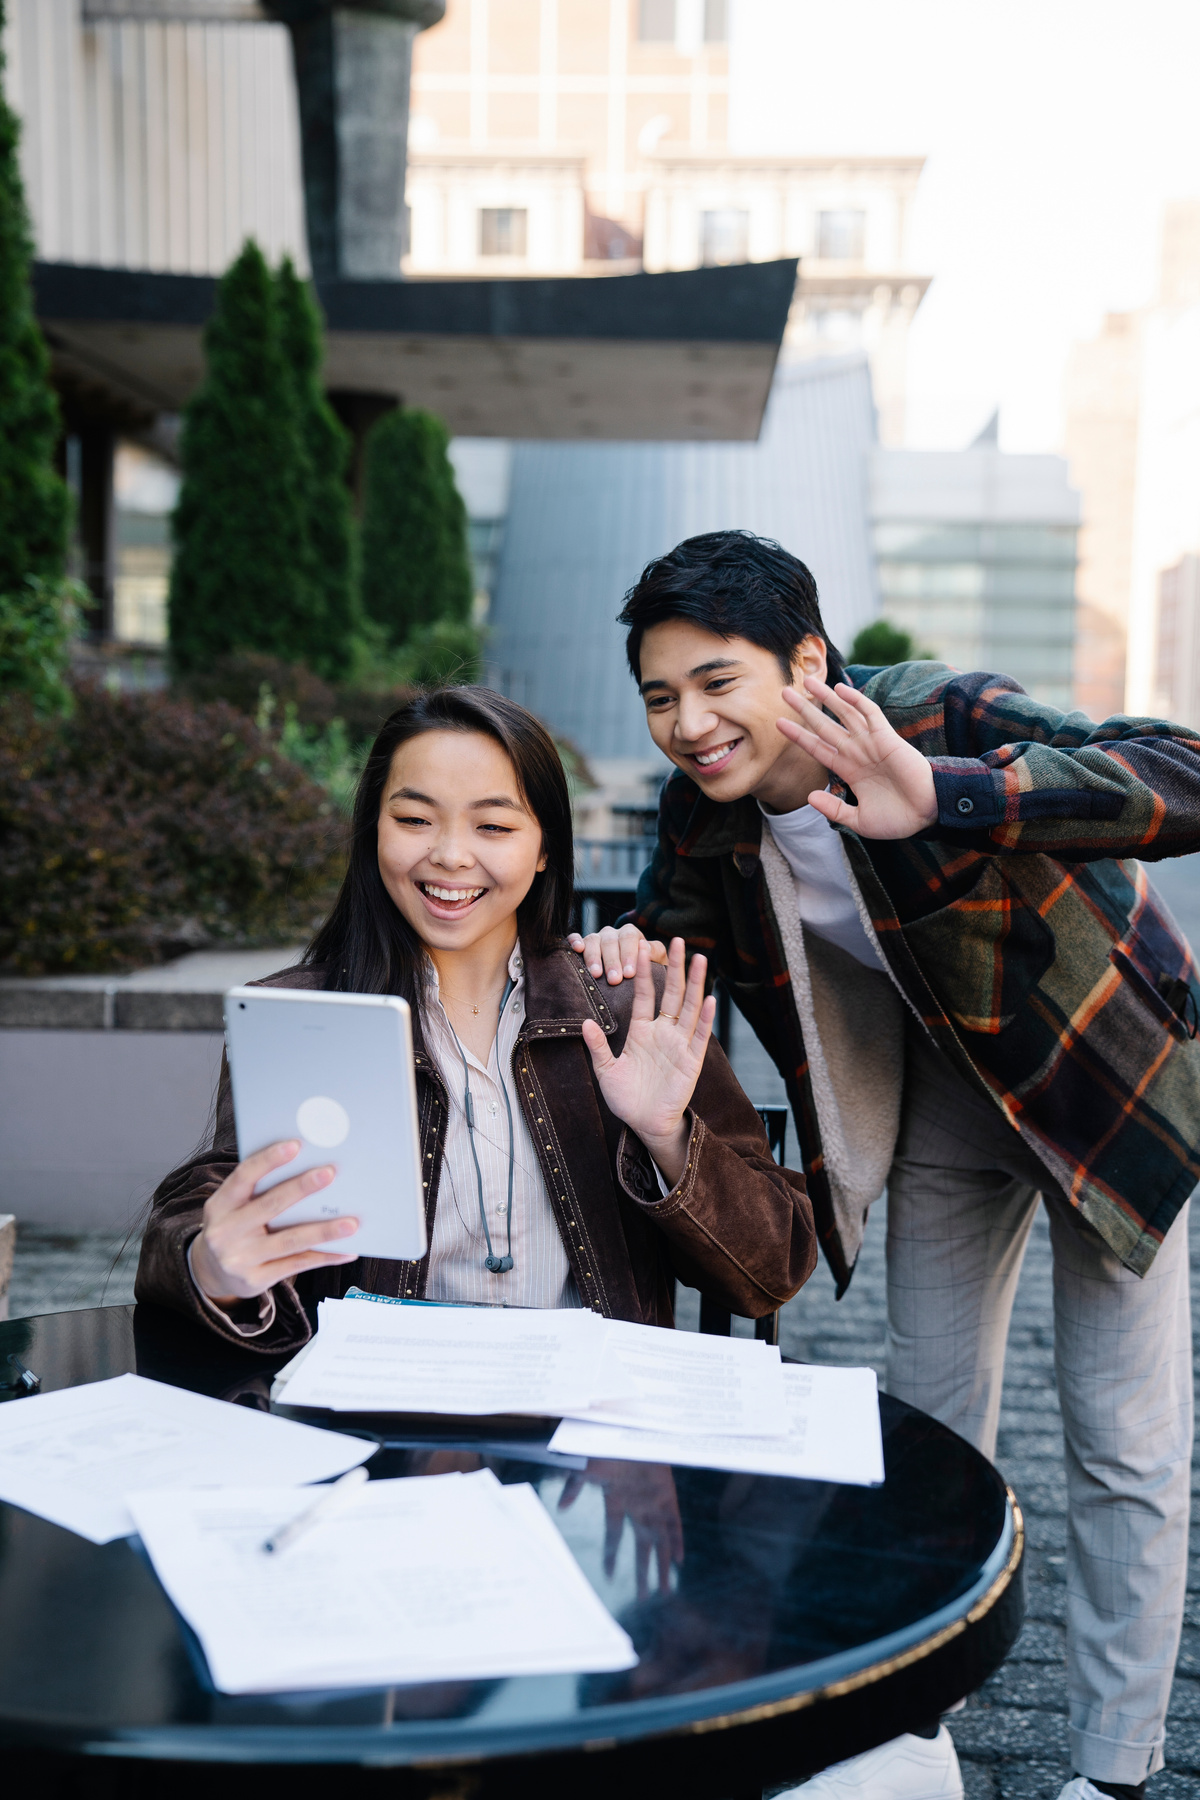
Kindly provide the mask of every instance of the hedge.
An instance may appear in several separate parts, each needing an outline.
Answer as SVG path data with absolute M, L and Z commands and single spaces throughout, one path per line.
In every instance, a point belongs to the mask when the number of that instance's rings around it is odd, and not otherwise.
M 40 719 L 24 698 L 0 703 L 0 966 L 17 973 L 111 970 L 151 962 L 203 945 L 295 942 L 307 939 L 329 907 L 343 868 L 344 825 L 329 795 L 290 758 L 279 754 L 250 719 L 225 702 L 198 704 L 165 695 L 123 694 L 82 686 L 69 719 Z

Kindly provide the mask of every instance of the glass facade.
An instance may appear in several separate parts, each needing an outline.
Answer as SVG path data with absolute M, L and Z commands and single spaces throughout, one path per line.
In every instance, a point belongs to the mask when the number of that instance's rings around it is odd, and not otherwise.
M 865 211 L 854 209 L 819 211 L 817 218 L 817 256 L 823 260 L 860 261 L 864 258 L 866 217 Z
M 638 37 L 640 42 L 673 42 L 676 34 L 676 0 L 639 0 L 638 13 Z
M 963 670 L 983 669 L 1010 675 L 1035 697 L 1066 709 L 1071 707 L 1075 626 L 1076 529 L 1073 525 L 1008 523 L 950 524 L 879 520 L 874 533 L 883 615 L 912 636 L 916 646 Z
M 118 640 L 152 647 L 167 643 L 167 597 L 172 556 L 170 516 L 178 497 L 179 475 L 174 467 L 151 451 L 133 442 L 119 441 L 114 458 L 114 541 L 113 634 Z
M 701 218 L 700 262 L 705 267 L 744 263 L 748 259 L 749 214 L 747 210 L 730 208 L 702 211 Z
M 479 214 L 479 248 L 481 256 L 525 257 L 527 248 L 527 210 L 523 208 L 482 208 Z
M 722 43 L 728 40 L 728 0 L 705 0 L 704 11 L 704 42 L 709 43 Z

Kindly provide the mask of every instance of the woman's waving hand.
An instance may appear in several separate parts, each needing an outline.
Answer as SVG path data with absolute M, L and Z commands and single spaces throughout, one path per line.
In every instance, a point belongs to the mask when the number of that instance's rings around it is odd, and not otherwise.
M 685 980 L 685 945 L 679 937 L 670 943 L 661 1009 L 656 1017 L 650 946 L 644 941 L 639 945 L 632 1016 L 621 1056 L 613 1057 L 601 1027 L 590 1019 L 581 1027 L 605 1104 L 643 1143 L 671 1186 L 678 1182 L 685 1168 L 688 1138 L 684 1117 L 702 1068 L 716 1010 L 715 997 L 704 998 L 705 957 L 694 956 Z

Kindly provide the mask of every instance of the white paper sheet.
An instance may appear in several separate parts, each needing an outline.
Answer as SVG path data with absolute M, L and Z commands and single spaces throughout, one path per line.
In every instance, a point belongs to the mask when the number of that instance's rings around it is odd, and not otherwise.
M 724 1338 L 607 1320 L 596 1397 L 590 1406 L 564 1408 L 564 1416 L 690 1435 L 720 1433 L 757 1436 L 782 1433 L 786 1428 L 779 1349 L 751 1339 Z M 608 1398 L 608 1393 L 624 1386 L 628 1398 Z
M 778 1475 L 858 1485 L 877 1485 L 885 1479 L 876 1378 L 874 1369 L 785 1365 L 782 1370 L 787 1426 L 786 1436 L 756 1438 L 719 1434 L 700 1435 L 636 1429 L 564 1419 L 551 1440 L 549 1449 L 570 1454 Z
M 588 1404 L 596 1391 L 607 1323 L 589 1311 L 385 1307 L 354 1301 L 321 1303 L 317 1340 L 292 1373 L 283 1394 L 287 1405 L 357 1412 L 401 1412 L 465 1415 L 519 1414 L 560 1418 L 570 1405 Z
M 275 1558 L 261 1552 L 262 1540 L 311 1498 L 285 1489 L 133 1494 L 130 1504 L 143 1542 L 167 1593 L 201 1640 L 216 1687 L 224 1693 L 245 1693 L 621 1669 L 636 1663 L 632 1644 L 596 1596 L 531 1487 L 504 1488 L 488 1471 L 373 1482 Z
M 0 1497 L 101 1544 L 135 1530 L 123 1497 L 129 1490 L 180 1486 L 215 1487 L 271 1481 L 285 1487 L 328 1479 L 368 1459 L 378 1445 L 348 1435 L 320 1430 L 126 1373 L 112 1379 L 22 1399 L 0 1407 Z

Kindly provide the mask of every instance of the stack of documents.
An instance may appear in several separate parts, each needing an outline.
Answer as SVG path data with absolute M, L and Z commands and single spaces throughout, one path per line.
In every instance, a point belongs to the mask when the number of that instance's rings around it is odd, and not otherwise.
M 311 1493 L 272 1489 L 134 1494 L 129 1501 L 141 1539 L 169 1596 L 201 1641 L 217 1690 L 238 1694 L 626 1669 L 638 1661 L 631 1642 L 594 1593 L 530 1486 L 502 1487 L 490 1471 L 370 1482 L 327 1522 L 315 1525 L 283 1556 L 263 1552 L 263 1540 L 311 1502 Z
M 702 1335 L 609 1320 L 585 1310 L 533 1311 L 498 1308 L 389 1307 L 348 1300 L 321 1302 L 318 1335 L 280 1376 L 277 1394 L 290 1406 L 354 1413 L 509 1414 L 560 1418 L 550 1449 L 566 1454 L 661 1462 L 864 1484 L 881 1483 L 884 1475 L 875 1373 L 871 1370 L 783 1366 L 778 1349 L 756 1340 Z
M 133 1533 L 135 1527 L 124 1497 L 134 1489 L 238 1486 L 267 1482 L 288 1486 L 327 1480 L 368 1459 L 378 1444 L 288 1421 L 271 1415 L 128 1374 L 116 1378 L 22 1399 L 0 1407 L 0 1499 L 40 1515 L 99 1544 Z M 298 1505 L 312 1500 L 311 1492 L 297 1496 Z
M 874 1369 L 789 1365 L 782 1368 L 786 1431 L 781 1435 L 745 1436 L 702 1427 L 694 1430 L 636 1429 L 591 1421 L 563 1420 L 550 1442 L 550 1450 L 566 1454 L 671 1464 L 862 1485 L 877 1485 L 885 1479 L 876 1380 Z
M 606 1322 L 582 1310 L 481 1309 L 450 1307 L 385 1307 L 359 1301 L 321 1301 L 318 1334 L 289 1365 L 283 1396 L 287 1405 L 356 1413 L 394 1412 L 468 1415 L 525 1414 L 560 1418 L 576 1407 L 586 1407 L 595 1393 Z
M 288 1406 L 360 1413 L 507 1414 L 603 1420 L 610 1424 L 760 1435 L 786 1431 L 779 1350 L 753 1340 L 710 1337 L 608 1320 L 586 1310 L 546 1310 L 379 1307 L 356 1301 L 322 1301 L 316 1339 L 294 1360 L 281 1394 Z

